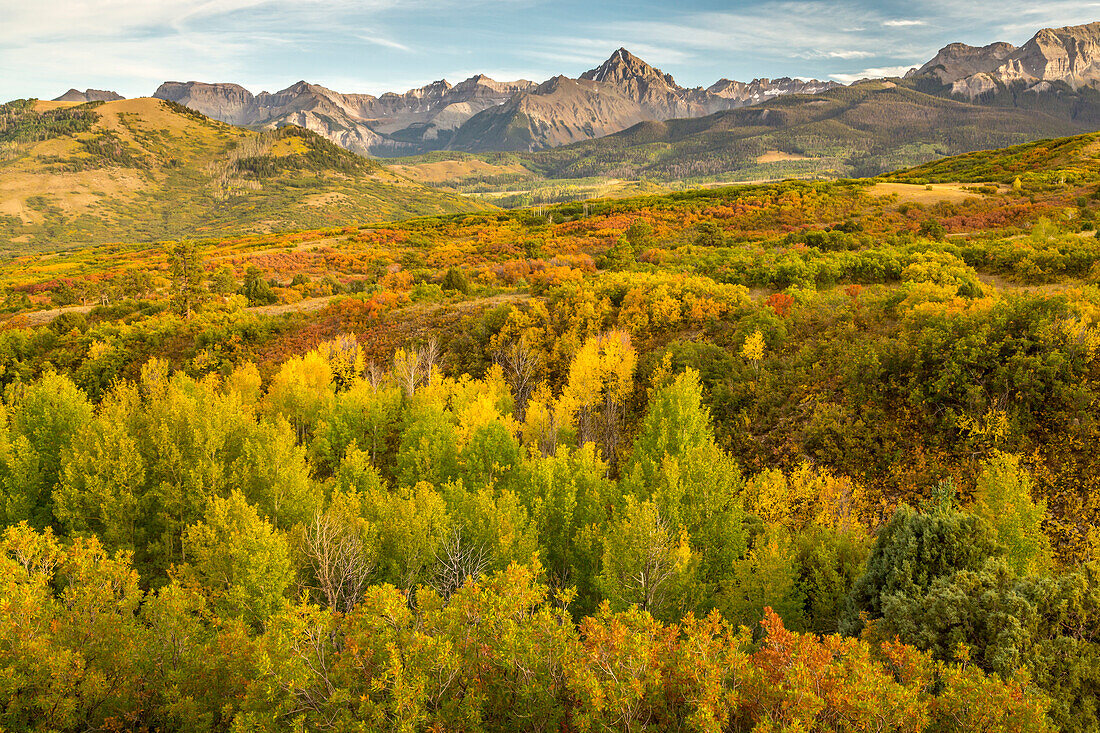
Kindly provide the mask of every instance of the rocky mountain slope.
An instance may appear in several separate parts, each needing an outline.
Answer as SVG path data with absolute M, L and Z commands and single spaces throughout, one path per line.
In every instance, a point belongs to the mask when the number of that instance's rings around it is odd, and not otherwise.
M 236 84 L 209 84 L 198 82 L 164 82 L 154 96 L 184 105 L 223 122 L 263 129 L 293 124 L 309 129 L 354 152 L 384 156 L 413 154 L 433 150 L 535 150 L 586 140 L 619 131 L 642 121 L 701 116 L 793 93 L 815 93 L 839 86 L 836 82 L 760 79 L 745 83 L 723 79 L 706 89 L 680 87 L 673 78 L 620 48 L 606 62 L 574 79 L 560 75 L 540 84 L 525 80 L 498 82 L 480 74 L 453 86 L 444 80 L 400 94 L 389 93 L 378 96 L 342 93 L 303 81 L 274 94 L 266 92 L 255 95 Z
M 517 95 L 502 105 L 483 111 L 466 122 L 457 130 L 449 148 L 466 151 L 527 151 L 558 146 L 605 136 L 651 118 L 644 107 L 614 86 L 587 79 L 572 79 L 559 75 L 545 82 L 529 92 Z
M 806 82 L 788 79 L 770 80 L 758 79 L 746 84 L 723 79 L 708 89 L 680 87 L 672 77 L 651 66 L 621 47 L 604 63 L 575 79 L 559 76 L 511 99 L 506 104 L 481 112 L 459 129 L 449 147 L 454 150 L 475 151 L 535 151 L 602 137 L 628 128 L 641 122 L 700 117 L 716 112 L 754 104 L 786 94 L 815 93 L 842 86 L 834 82 Z
M 466 199 L 419 185 L 302 128 L 287 125 L 277 130 L 253 131 L 215 121 L 176 103 L 144 98 L 85 104 L 20 100 L 0 106 L 0 250 L 55 249 L 98 242 L 158 240 L 330 226 L 484 208 Z
M 976 47 L 961 43 L 952 43 L 941 49 L 934 58 L 918 69 L 911 70 L 906 77 L 932 75 L 945 84 L 952 84 L 957 81 L 978 74 L 988 74 L 1002 64 L 1017 48 L 1010 43 L 996 42 L 983 47 Z
M 650 119 L 665 119 L 700 116 L 712 112 L 711 106 L 727 106 L 729 97 L 718 97 L 700 89 L 686 89 L 677 85 L 673 77 L 653 67 L 630 53 L 624 48 L 620 48 L 603 64 L 582 74 L 580 79 L 592 81 L 602 85 L 609 85 L 637 104 Z
M 81 91 L 71 87 L 67 92 L 52 101 L 84 103 L 91 102 L 115 101 L 124 99 L 125 98 L 113 91 L 100 90 L 94 89 L 88 89 Z

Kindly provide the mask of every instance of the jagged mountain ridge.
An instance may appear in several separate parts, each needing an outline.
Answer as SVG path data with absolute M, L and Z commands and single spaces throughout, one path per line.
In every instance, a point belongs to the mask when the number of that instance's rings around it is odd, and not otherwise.
M 346 94 L 302 81 L 274 94 L 265 92 L 255 95 L 237 84 L 210 84 L 199 82 L 164 82 L 153 96 L 179 103 L 226 123 L 267 129 L 291 123 L 309 129 L 354 152 L 386 156 L 449 149 L 471 151 L 496 150 L 535 150 L 585 140 L 623 130 L 641 121 L 703 116 L 718 111 L 749 105 L 789 93 L 814 93 L 841 86 L 835 82 L 757 79 L 745 84 L 723 79 L 708 88 L 682 88 L 669 76 L 620 47 L 606 62 L 574 79 L 560 75 L 540 84 L 525 80 L 498 82 L 480 74 L 453 86 L 444 79 L 401 94 Z
M 835 82 L 757 79 L 747 84 L 723 79 L 708 88 L 685 88 L 678 85 L 672 76 L 654 68 L 621 47 L 604 63 L 574 79 L 559 75 L 527 92 L 516 95 L 504 105 L 481 112 L 457 130 L 451 145 L 452 149 L 476 152 L 501 151 L 535 151 L 598 138 L 627 129 L 641 122 L 700 117 L 757 103 L 792 93 L 814 93 L 842 86 Z
M 377 97 L 366 94 L 343 94 L 322 86 L 301 81 L 279 92 L 254 94 L 236 84 L 207 84 L 199 82 L 164 82 L 153 96 L 184 105 L 215 119 L 242 126 L 272 128 L 294 124 L 315 132 L 352 151 L 364 154 L 395 154 L 415 152 L 448 133 L 482 109 L 499 104 L 517 92 L 533 84 L 524 80 L 500 83 L 483 76 L 476 76 L 454 86 L 443 80 L 401 94 L 389 93 Z
M 678 117 L 693 117 L 709 113 L 708 98 L 712 95 L 701 89 L 686 89 L 677 85 L 673 77 L 651 66 L 621 47 L 603 64 L 582 74 L 577 81 L 585 80 L 611 86 L 638 104 L 647 115 L 654 119 L 668 119 Z M 715 104 L 724 104 L 716 99 Z
M 982 47 L 977 47 L 962 43 L 951 43 L 940 50 L 935 57 L 918 69 L 908 72 L 907 77 L 933 75 L 946 85 L 975 74 L 991 72 L 1003 63 L 1018 48 L 1007 42 L 996 42 Z
M 457 130 L 451 145 L 452 149 L 477 152 L 496 151 L 530 151 L 560 146 L 601 137 L 620 131 L 652 117 L 642 106 L 615 87 L 588 79 L 573 79 L 560 75 L 543 83 L 530 92 L 517 95 L 504 104 L 484 111 L 474 116 Z
M 836 82 L 827 81 L 794 79 L 788 76 L 775 79 L 762 78 L 746 83 L 723 78 L 705 90 L 710 94 L 741 101 L 744 106 L 761 103 L 777 97 L 792 94 L 818 94 L 843 85 Z

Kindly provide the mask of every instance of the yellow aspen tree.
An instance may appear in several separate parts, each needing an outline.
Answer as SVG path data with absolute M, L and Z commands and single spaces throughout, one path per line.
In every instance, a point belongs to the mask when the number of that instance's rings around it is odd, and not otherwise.
M 575 405 L 574 414 L 579 443 L 594 442 L 600 446 L 609 463 L 614 463 L 619 442 L 623 407 L 633 388 L 633 378 L 637 356 L 628 333 L 616 330 L 588 339 L 576 354 L 571 365 L 563 398 Z
M 327 362 L 332 372 L 334 383 L 338 391 L 347 389 L 363 374 L 365 367 L 363 352 L 354 334 L 340 334 L 334 339 L 323 343 L 316 349 Z
M 763 357 L 766 347 L 764 338 L 761 332 L 757 330 L 746 339 L 741 350 L 741 356 L 749 361 L 755 370 L 759 370 L 759 364 Z

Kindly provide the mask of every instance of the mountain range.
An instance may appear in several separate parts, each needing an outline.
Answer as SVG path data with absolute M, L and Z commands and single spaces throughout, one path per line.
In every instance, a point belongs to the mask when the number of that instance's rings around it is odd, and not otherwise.
M 222 122 L 257 129 L 272 129 L 291 124 L 308 129 L 353 152 L 381 157 L 406 156 L 432 151 L 537 151 L 589 141 L 648 123 L 701 118 L 745 107 L 766 104 L 789 95 L 817 95 L 842 87 L 838 82 L 784 78 L 742 82 L 722 79 L 707 87 L 684 88 L 670 76 L 620 47 L 602 64 L 574 78 L 560 75 L 539 83 L 529 80 L 497 81 L 480 74 L 453 85 L 444 79 L 403 93 L 348 94 L 303 81 L 277 92 L 254 94 L 238 84 L 165 81 L 153 96 L 180 104 Z M 980 48 L 956 42 L 941 49 L 930 61 L 906 74 L 906 83 L 923 92 L 980 104 L 1027 108 L 1085 125 L 1100 121 L 1100 23 L 1042 30 L 1020 48 L 1001 41 Z M 59 101 L 90 101 L 118 99 L 113 92 L 71 89 Z
M 255 95 L 235 83 L 164 82 L 153 96 L 182 104 L 213 118 L 233 124 L 263 129 L 296 123 L 356 152 L 381 156 L 406 155 L 445 149 L 470 151 L 543 149 L 608 135 L 644 121 L 703 116 L 714 112 L 754 104 L 785 94 L 820 92 L 840 85 L 835 82 L 759 79 L 745 83 L 722 79 L 707 89 L 680 87 L 673 78 L 620 47 L 606 62 L 574 79 L 560 75 L 538 84 L 527 80 L 500 82 L 479 74 L 453 86 L 446 79 L 399 94 L 345 94 L 302 81 L 274 94 L 265 92 Z
M 535 86 L 529 81 L 498 82 L 479 74 L 454 86 L 443 80 L 399 94 L 389 93 L 377 97 L 365 94 L 342 94 L 322 86 L 301 81 L 279 92 L 254 95 L 237 84 L 188 82 L 165 82 L 155 92 L 154 97 L 176 102 L 201 112 L 211 118 L 237 125 L 265 128 L 294 124 L 314 131 L 346 148 L 362 154 L 379 155 L 413 153 L 444 146 L 454 130 L 477 113 L 505 102 L 513 96 Z
M 950 43 L 927 63 L 900 78 L 870 80 L 804 94 L 790 94 L 704 116 L 646 120 L 612 135 L 521 156 L 524 165 L 548 179 L 580 179 L 590 177 L 667 180 L 763 180 L 792 177 L 868 176 L 923 163 L 942 157 L 1100 129 L 1100 22 L 1086 25 L 1042 30 L 1020 48 L 1003 42 L 981 47 Z

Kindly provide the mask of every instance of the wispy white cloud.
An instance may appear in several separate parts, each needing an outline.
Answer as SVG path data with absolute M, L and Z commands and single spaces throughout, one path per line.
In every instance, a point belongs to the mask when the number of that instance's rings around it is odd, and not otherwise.
M 770 62 L 793 58 L 829 58 L 828 52 L 842 54 L 849 59 L 911 54 L 913 42 L 898 27 L 883 31 L 884 23 L 894 16 L 883 11 L 882 4 L 865 0 L 842 0 L 826 3 L 809 0 L 764 0 L 724 11 L 686 12 L 668 18 L 611 23 L 604 30 L 605 34 L 638 35 L 669 46 L 692 49 L 702 53 L 725 53 L 734 52 Z
M 846 60 L 868 58 L 875 56 L 876 54 L 870 51 L 844 50 L 833 50 L 829 51 L 821 51 L 815 52 L 814 56 L 832 59 L 841 59 Z
M 843 83 L 848 84 L 864 79 L 874 79 L 888 77 L 901 77 L 914 65 L 902 65 L 900 66 L 893 66 L 869 68 L 853 73 L 839 73 L 829 74 L 829 77 Z
M 15 93 L 47 96 L 55 88 L 76 85 L 113 86 L 128 96 L 150 95 L 160 80 L 171 79 L 220 81 L 267 78 L 275 83 L 262 85 L 274 89 L 286 79 L 321 74 L 341 54 L 346 62 L 356 56 L 354 45 L 409 53 L 410 47 L 384 33 L 375 20 L 398 7 L 422 10 L 427 0 L 105 0 L 47 0 L 41 3 L 14 2 L 0 26 L 0 68 L 20 70 L 16 76 L 0 76 L 0 97 L 12 81 L 21 84 Z M 305 61 L 298 69 L 287 69 L 286 76 L 272 71 L 293 58 Z
M 378 36 L 361 34 L 357 36 L 362 41 L 387 48 L 408 52 L 412 50 L 406 45 L 388 38 Z
M 980 36 L 992 40 L 999 35 L 1001 40 L 1024 42 L 1040 28 L 1082 24 L 1100 20 L 1100 2 L 1093 0 L 1045 0 L 1038 2 L 1031 0 L 998 0 L 995 12 L 991 12 L 989 4 L 980 2 L 960 2 L 956 0 L 924 0 L 920 5 L 922 18 L 936 20 L 938 25 L 954 35 Z
M 913 19 L 895 19 L 893 20 L 888 20 L 883 22 L 883 26 L 891 28 L 900 28 L 926 25 L 926 21 Z

